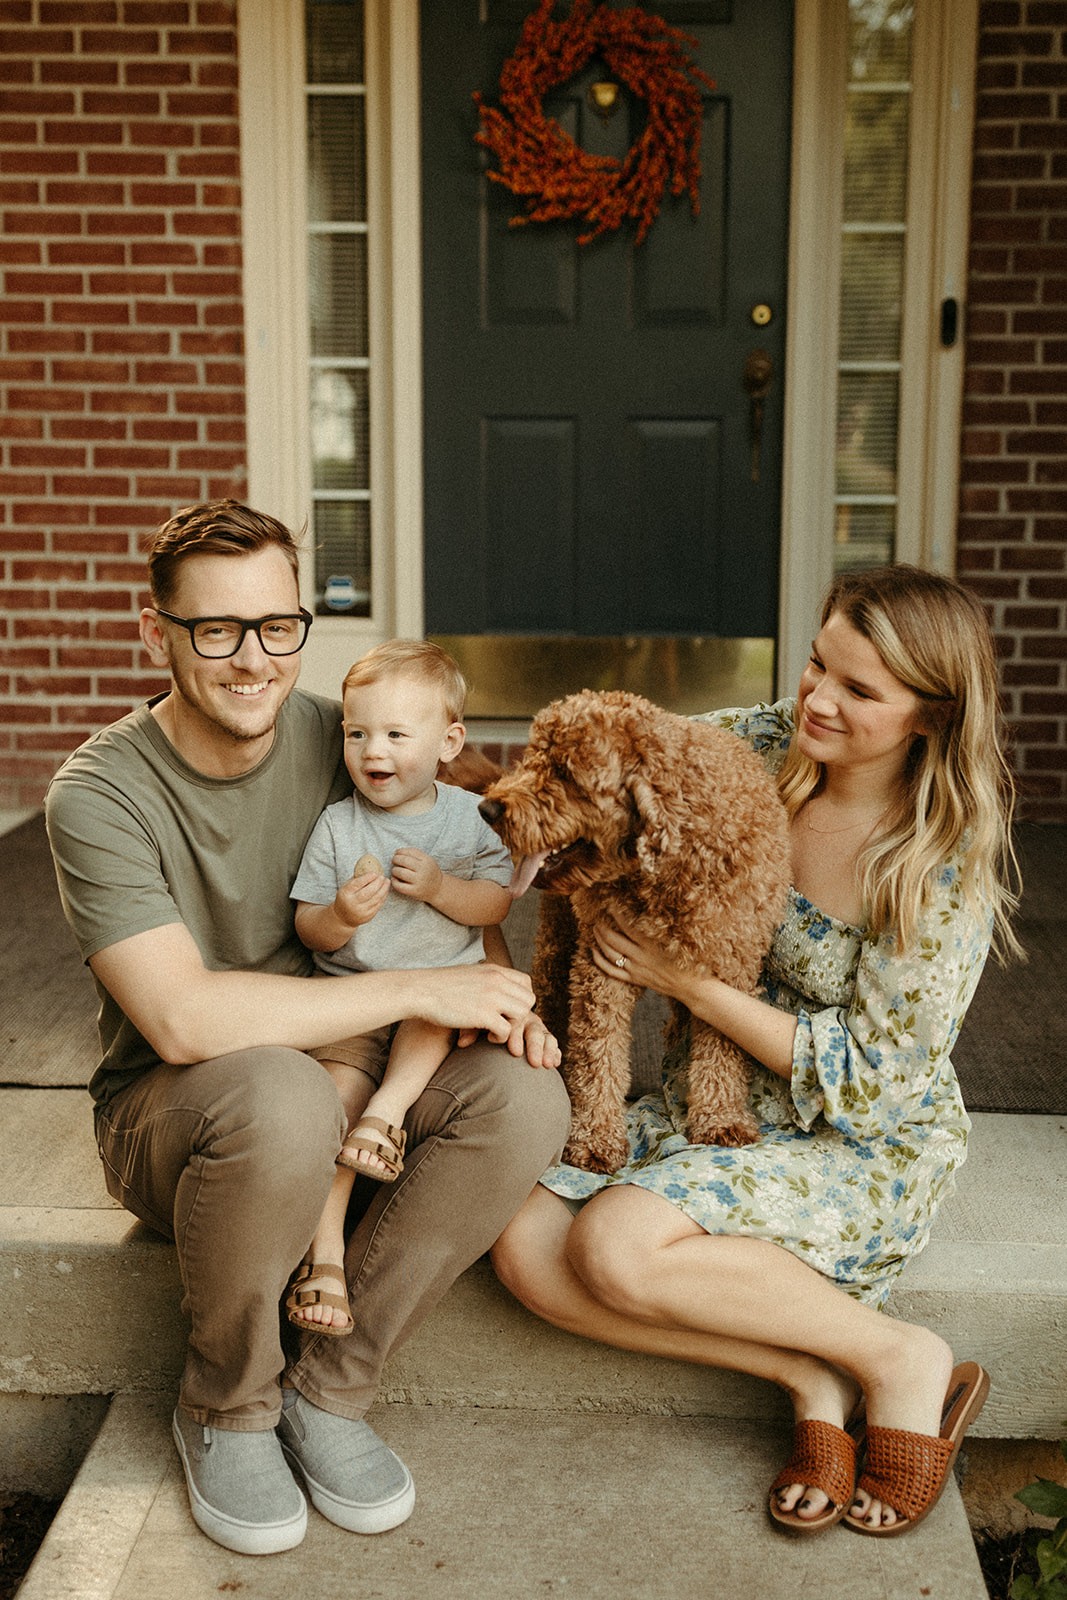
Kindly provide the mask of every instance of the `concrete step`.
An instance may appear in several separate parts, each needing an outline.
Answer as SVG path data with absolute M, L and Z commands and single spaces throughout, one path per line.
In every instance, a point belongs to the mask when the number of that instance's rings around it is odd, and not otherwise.
M 183 1360 L 184 1334 L 176 1260 L 172 1248 L 115 1206 L 103 1189 L 84 1093 L 60 1090 L 3 1090 L 0 1113 L 0 1270 L 6 1316 L 0 1322 L 0 1446 L 18 1437 L 16 1411 L 29 1398 L 173 1389 Z M 992 1438 L 1059 1439 L 1067 1416 L 1067 1242 L 1063 1226 L 1063 1196 L 1067 1189 L 1067 1118 L 979 1115 L 958 1192 L 942 1211 L 933 1242 L 911 1269 L 891 1302 L 894 1313 L 937 1328 L 961 1357 L 977 1359 L 992 1373 L 993 1391 L 974 1433 Z M 673 1414 L 779 1422 L 786 1414 L 777 1390 L 754 1380 L 606 1349 L 547 1327 L 525 1312 L 499 1287 L 484 1261 L 465 1273 L 417 1334 L 387 1365 L 381 1398 L 410 1404 Z
M 793 1539 L 776 1529 L 764 1512 L 766 1489 L 781 1461 L 782 1440 L 778 1429 L 750 1422 L 723 1425 L 707 1417 L 622 1416 L 414 1405 L 379 1405 L 371 1420 L 415 1471 L 418 1499 L 410 1522 L 386 1535 L 366 1539 L 341 1531 L 310 1511 L 308 1537 L 299 1549 L 268 1559 L 233 1555 L 208 1542 L 191 1523 L 182 1473 L 169 1437 L 170 1398 L 128 1394 L 118 1398 L 19 1592 L 19 1600 L 186 1600 L 210 1594 L 246 1592 L 260 1600 L 286 1600 L 305 1592 L 330 1600 L 471 1600 L 527 1600 L 557 1594 L 588 1600 L 687 1600 L 721 1595 L 756 1600 L 767 1596 L 831 1600 L 986 1600 L 986 1591 L 957 1488 L 952 1482 L 928 1519 L 904 1538 L 873 1541 L 838 1527 L 815 1539 Z

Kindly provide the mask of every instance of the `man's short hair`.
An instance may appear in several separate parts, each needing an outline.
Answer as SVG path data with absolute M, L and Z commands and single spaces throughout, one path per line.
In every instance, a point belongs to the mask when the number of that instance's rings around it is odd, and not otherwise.
M 182 560 L 193 555 L 210 554 L 233 555 L 250 554 L 274 545 L 280 549 L 298 578 L 299 548 L 290 530 L 275 518 L 252 509 L 230 498 L 186 507 L 160 527 L 153 539 L 148 554 L 149 581 L 153 604 L 165 608 L 173 597 Z
M 453 658 L 431 640 L 397 639 L 376 646 L 354 663 L 344 679 L 342 690 L 374 684 L 390 676 L 406 677 L 438 689 L 442 694 L 449 722 L 462 722 L 468 690 L 466 680 Z

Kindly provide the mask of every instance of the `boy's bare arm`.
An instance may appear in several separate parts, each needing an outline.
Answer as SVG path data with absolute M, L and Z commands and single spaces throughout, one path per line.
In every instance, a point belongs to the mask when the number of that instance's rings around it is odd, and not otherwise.
M 298 902 L 295 913 L 295 925 L 298 936 L 308 949 L 326 953 L 338 950 L 346 944 L 359 927 L 372 920 L 384 903 L 389 891 L 389 881 L 379 872 L 364 871 L 355 875 L 340 887 L 333 902 L 327 905 Z

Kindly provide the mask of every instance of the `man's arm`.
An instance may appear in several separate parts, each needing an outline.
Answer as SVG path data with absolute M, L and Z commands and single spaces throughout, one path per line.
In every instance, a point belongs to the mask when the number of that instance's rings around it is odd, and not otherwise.
M 186 1064 L 258 1045 L 273 1044 L 305 1049 L 415 1016 L 448 1028 L 485 1030 L 494 1041 L 510 1041 L 525 1022 L 534 1000 L 529 977 L 513 969 L 487 964 L 429 970 L 372 972 L 322 980 L 245 971 L 214 971 L 205 967 L 194 939 L 182 924 L 175 923 L 134 935 L 91 956 L 90 966 L 98 979 L 164 1062 Z

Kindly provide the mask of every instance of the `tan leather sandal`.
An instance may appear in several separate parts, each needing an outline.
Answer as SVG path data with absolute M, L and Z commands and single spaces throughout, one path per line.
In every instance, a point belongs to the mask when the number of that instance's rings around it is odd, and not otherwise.
M 406 1130 L 394 1126 L 375 1116 L 364 1116 L 359 1118 L 346 1136 L 335 1163 L 374 1181 L 386 1183 L 395 1181 L 403 1169 L 403 1158 L 406 1146 Z M 370 1166 L 355 1153 L 361 1151 L 373 1155 L 383 1164 L 385 1171 Z M 366 1135 L 364 1130 L 376 1130 Z
M 303 1331 L 319 1333 L 328 1337 L 343 1337 L 352 1333 L 354 1324 L 347 1296 L 331 1291 L 311 1287 L 319 1280 L 331 1278 L 345 1283 L 344 1269 L 340 1265 L 323 1262 L 315 1263 L 305 1259 L 291 1277 L 285 1303 L 288 1321 Z M 347 1324 L 317 1322 L 298 1313 L 318 1305 L 345 1312 Z
M 790 1531 L 801 1534 L 815 1534 L 839 1522 L 850 1509 L 855 1491 L 859 1444 L 863 1436 L 863 1406 L 861 1400 L 842 1429 L 826 1421 L 806 1419 L 795 1424 L 793 1451 L 789 1460 L 770 1487 L 768 1509 L 772 1518 Z M 822 1491 L 830 1501 L 824 1511 L 813 1517 L 801 1517 L 796 1509 L 786 1511 L 778 1502 L 778 1491 L 795 1483 Z
M 943 1407 L 941 1428 L 938 1437 L 868 1425 L 866 1463 L 856 1488 L 893 1509 L 899 1519 L 891 1524 L 872 1526 L 851 1511 L 844 1519 L 846 1527 L 872 1537 L 896 1537 L 922 1521 L 935 1506 L 945 1487 L 954 1462 L 967 1431 L 980 1412 L 990 1389 L 990 1379 L 976 1362 L 965 1362 L 955 1367 Z

